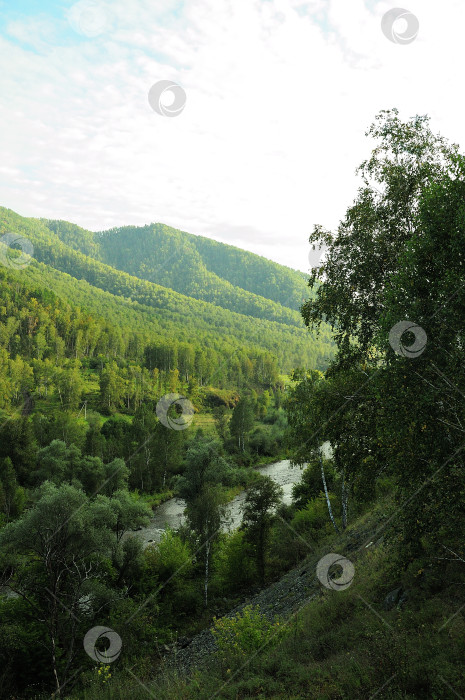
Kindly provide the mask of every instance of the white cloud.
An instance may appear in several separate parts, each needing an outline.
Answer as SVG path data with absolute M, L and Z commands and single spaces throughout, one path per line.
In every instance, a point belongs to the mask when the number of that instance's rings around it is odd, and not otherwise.
M 394 5 L 382 2 L 369 9 L 362 0 L 312 0 L 186 0 L 180 14 L 174 1 L 118 0 L 101 4 L 103 11 L 83 27 L 98 28 L 98 36 L 86 36 L 74 13 L 72 25 L 41 16 L 33 27 L 30 17 L 10 23 L 0 43 L 0 58 L 4 67 L 0 81 L 2 131 L 0 137 L 2 161 L 3 204 L 23 214 L 67 219 L 92 229 L 125 224 L 159 221 L 244 247 L 293 267 L 307 268 L 308 235 L 316 222 L 334 228 L 356 192 L 355 167 L 368 155 L 370 147 L 363 134 L 378 110 L 398 105 L 404 117 L 427 112 L 433 117 L 433 126 L 460 143 L 465 128 L 460 111 L 461 35 L 464 13 L 461 0 L 447 0 L 440 7 L 430 0 L 412 0 L 407 6 L 420 20 L 420 36 L 408 47 L 390 43 L 381 32 L 381 15 Z M 187 94 L 186 108 L 178 118 L 164 118 L 152 111 L 146 98 L 151 85 L 162 78 L 181 83 Z

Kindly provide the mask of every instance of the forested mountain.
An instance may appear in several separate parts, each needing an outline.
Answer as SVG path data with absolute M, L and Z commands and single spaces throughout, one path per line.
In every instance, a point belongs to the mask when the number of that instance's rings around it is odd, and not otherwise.
M 0 234 L 9 231 L 31 240 L 34 247 L 34 261 L 21 272 L 22 280 L 32 279 L 38 284 L 47 286 L 63 298 L 82 305 L 100 317 L 105 307 L 105 317 L 118 324 L 124 315 L 123 325 L 130 328 L 138 328 L 145 333 L 154 332 L 161 337 L 195 344 L 200 342 L 204 348 L 211 348 L 225 358 L 239 347 L 265 350 L 272 353 L 277 359 L 280 370 L 286 371 L 301 365 L 321 369 L 327 366 L 332 350 L 332 339 L 329 330 L 324 328 L 319 338 L 311 335 L 305 329 L 297 311 L 236 287 L 218 277 L 218 285 L 211 280 L 204 283 L 217 298 L 217 303 L 203 301 L 116 269 L 98 259 L 104 257 L 100 240 L 105 238 L 66 223 L 23 218 L 9 210 L 1 209 Z M 203 286 L 202 277 L 197 282 L 191 274 L 192 285 Z M 279 270 L 280 266 L 264 260 L 264 270 L 268 265 Z M 169 270 L 163 274 L 178 279 L 177 275 Z M 128 261 L 137 253 L 127 250 Z M 303 283 L 299 273 L 292 273 L 298 281 Z M 254 263 L 262 259 L 251 255 Z M 291 272 L 284 268 L 284 277 Z M 284 294 L 287 288 L 283 286 L 280 293 Z M 229 297 L 224 290 L 229 290 Z
M 161 224 L 153 224 L 142 227 L 122 227 L 94 234 L 63 221 L 44 221 L 48 228 L 55 232 L 60 239 L 74 249 L 139 278 L 170 288 L 181 293 L 247 315 L 290 323 L 301 326 L 302 321 L 297 311 L 307 296 L 305 275 L 282 266 L 243 250 L 198 236 L 192 235 Z M 292 309 L 297 313 L 289 313 L 288 308 Z

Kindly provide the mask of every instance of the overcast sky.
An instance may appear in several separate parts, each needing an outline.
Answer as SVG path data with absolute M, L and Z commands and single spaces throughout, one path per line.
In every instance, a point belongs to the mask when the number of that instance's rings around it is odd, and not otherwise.
M 463 56 L 464 0 L 407 0 L 404 6 L 420 22 L 417 38 L 401 45 L 385 37 L 380 20 L 396 3 L 355 0 L 87 0 L 78 2 L 43 0 L 0 0 L 0 203 L 26 216 L 66 219 L 93 230 L 128 224 L 164 223 L 244 248 L 295 268 L 308 271 L 308 235 L 316 223 L 334 229 L 357 191 L 356 167 L 370 152 L 372 145 L 363 134 L 379 110 L 397 106 L 403 118 L 429 113 L 433 128 L 462 146 L 465 142 L 465 120 L 463 116 Z M 158 114 L 147 100 L 151 86 L 165 80 L 179 84 L 178 97 L 184 108 L 175 117 Z M 173 92 L 163 93 L 160 110 L 168 108 Z M 405 19 L 396 21 L 393 31 L 402 32 L 407 26 Z

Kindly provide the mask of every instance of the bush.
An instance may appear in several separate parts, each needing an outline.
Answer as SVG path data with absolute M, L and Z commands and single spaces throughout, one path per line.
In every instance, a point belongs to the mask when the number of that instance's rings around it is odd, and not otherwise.
M 276 449 L 276 445 L 269 432 L 261 428 L 256 428 L 251 437 L 249 443 L 250 449 L 260 455 L 270 456 L 274 454 Z
M 225 593 L 236 592 L 238 588 L 244 587 L 251 584 L 254 580 L 255 574 L 255 567 L 249 552 L 249 548 L 245 542 L 245 533 L 241 530 L 237 530 L 231 534 L 223 535 L 214 554 L 213 565 L 215 573 L 214 587 Z
M 182 541 L 179 535 L 168 528 L 162 535 L 160 542 L 156 545 L 147 547 L 144 553 L 147 573 L 158 579 L 162 584 L 179 571 L 179 575 L 174 578 L 186 578 L 191 572 L 192 568 L 191 553 L 188 544 Z
M 263 422 L 267 424 L 277 424 L 280 429 L 284 430 L 287 425 L 287 415 L 284 409 L 280 408 L 276 409 L 269 409 L 267 415 L 263 418 Z
M 241 662 L 250 655 L 271 643 L 276 643 L 282 636 L 280 621 L 272 622 L 259 612 L 258 607 L 246 606 L 242 611 L 233 617 L 229 618 L 214 619 L 214 627 L 212 631 L 219 650 L 219 657 L 230 665 Z
M 270 552 L 268 562 L 268 572 L 271 579 L 278 577 L 291 567 L 296 566 L 309 553 L 309 546 L 305 537 L 297 536 L 295 531 L 287 524 L 292 520 L 293 510 L 288 518 L 287 514 L 282 516 L 285 522 L 281 520 L 277 520 L 273 525 L 271 533 Z M 284 506 L 288 509 L 292 506 Z
M 298 511 L 292 520 L 291 525 L 298 533 L 313 531 L 319 536 L 326 534 L 331 531 L 333 527 L 331 523 L 327 505 L 325 495 L 321 492 L 318 497 L 309 502 L 304 508 Z M 329 492 L 329 498 L 332 508 L 334 516 L 337 517 L 338 513 L 338 502 L 335 494 Z

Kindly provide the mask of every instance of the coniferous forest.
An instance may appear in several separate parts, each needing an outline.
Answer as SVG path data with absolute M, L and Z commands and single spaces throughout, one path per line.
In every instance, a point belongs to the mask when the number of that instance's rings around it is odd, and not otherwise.
M 315 225 L 309 245 L 326 247 L 324 259 L 306 275 L 243 250 L 157 223 L 92 232 L 66 221 L 24 217 L 6 208 L 0 210 L 0 694 L 8 699 L 185 698 L 454 698 L 464 694 L 465 475 L 464 460 L 465 156 L 421 116 L 405 120 L 393 109 L 378 113 L 367 133 L 376 145 L 357 171 L 361 184 L 336 232 Z M 169 513 L 178 508 L 178 521 L 169 523 Z M 295 474 L 292 483 L 281 478 L 284 471 Z

